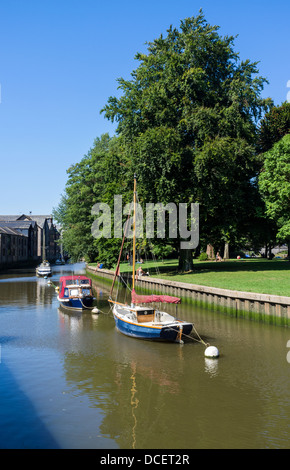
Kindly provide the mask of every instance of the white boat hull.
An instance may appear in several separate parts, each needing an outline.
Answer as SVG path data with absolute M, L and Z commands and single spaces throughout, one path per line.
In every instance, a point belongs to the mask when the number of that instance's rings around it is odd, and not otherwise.
M 52 275 L 52 271 L 50 265 L 41 265 L 36 268 L 36 272 L 37 276 L 43 277 L 47 276 L 51 276 Z

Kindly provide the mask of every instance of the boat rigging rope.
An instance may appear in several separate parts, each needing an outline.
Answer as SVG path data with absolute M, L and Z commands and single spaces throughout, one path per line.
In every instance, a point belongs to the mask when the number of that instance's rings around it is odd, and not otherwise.
M 119 277 L 122 281 L 127 289 L 131 292 L 132 292 L 132 290 L 129 285 L 126 281 L 126 278 L 122 276 L 121 272 L 119 275 Z
M 190 335 L 188 335 L 182 332 L 182 336 L 186 337 L 194 341 L 201 343 L 206 347 L 210 346 L 210 344 L 205 342 L 200 336 L 193 324 L 193 329 L 196 334 L 198 337 L 198 339 Z M 176 329 L 171 327 L 169 327 L 167 328 L 174 330 L 172 331 L 176 331 Z
M 200 336 L 195 327 L 194 326 L 193 324 L 194 333 L 195 332 L 199 339 L 199 340 L 191 336 L 185 335 L 183 336 L 187 336 L 194 340 L 198 342 L 200 342 L 206 347 L 210 346 L 210 344 L 205 342 Z

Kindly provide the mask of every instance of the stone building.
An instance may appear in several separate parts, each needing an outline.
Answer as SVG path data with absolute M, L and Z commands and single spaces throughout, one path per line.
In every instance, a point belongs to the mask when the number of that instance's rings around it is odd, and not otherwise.
M 0 257 L 0 264 L 12 263 L 14 264 L 20 261 L 38 262 L 43 259 L 53 262 L 59 257 L 60 249 L 58 242 L 60 235 L 54 223 L 51 215 L 36 215 L 36 216 L 21 214 L 23 215 L 0 215 L 1 240 L 3 243 L 2 253 Z M 26 248 L 25 254 L 20 255 L 16 248 L 16 236 L 19 235 L 21 240 L 26 237 Z M 11 253 L 8 260 L 8 251 L 11 252 L 12 249 L 15 254 L 12 257 Z M 5 255 L 3 258 L 3 250 L 4 249 Z M 20 243 L 25 243 L 21 241 Z
M 18 220 L 35 221 L 38 227 L 38 241 L 37 252 L 39 257 L 52 261 L 56 260 L 59 256 L 60 252 L 60 248 L 57 242 L 60 238 L 60 234 L 53 222 L 53 217 L 50 215 L 29 215 L 22 214 Z
M 18 220 L 16 221 L 0 221 L 0 228 L 5 229 L 10 229 L 17 233 L 27 237 L 27 261 L 38 261 L 37 248 L 37 225 L 35 221 L 28 221 Z M 18 260 L 17 258 L 13 261 L 17 262 Z M 12 238 L 12 233 L 11 236 Z
M 28 236 L 12 228 L 6 226 L 2 228 L 0 225 L 0 265 L 5 265 L 14 264 L 20 261 L 26 261 L 28 258 Z

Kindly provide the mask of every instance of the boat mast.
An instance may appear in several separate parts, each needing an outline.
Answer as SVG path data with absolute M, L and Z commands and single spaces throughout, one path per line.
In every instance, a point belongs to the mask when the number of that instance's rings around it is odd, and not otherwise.
M 132 284 L 132 288 L 134 291 L 135 283 L 135 260 L 136 246 L 136 242 L 135 237 L 136 233 L 136 174 L 134 174 L 134 205 L 133 224 L 133 271 Z
M 120 251 L 119 256 L 117 263 L 117 265 L 114 276 L 110 292 L 109 297 L 111 297 L 113 290 L 115 282 L 117 275 L 118 275 L 121 258 L 122 253 L 125 239 L 126 236 L 128 223 L 130 218 L 130 214 L 128 214 L 128 216 L 125 227 L 123 236 L 122 243 Z
M 45 253 L 45 242 L 46 244 L 45 237 L 45 226 L 43 226 L 43 238 L 42 242 L 43 240 L 42 255 L 42 261 L 43 263 L 46 258 Z

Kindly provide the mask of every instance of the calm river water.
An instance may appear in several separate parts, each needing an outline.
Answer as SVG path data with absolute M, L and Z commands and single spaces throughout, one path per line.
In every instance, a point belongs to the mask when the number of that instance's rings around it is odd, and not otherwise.
M 84 313 L 80 314 L 63 312 L 59 306 L 54 289 L 46 281 L 24 271 L 7 275 L 0 275 L 0 395 L 0 449 L 172 449 L 289 448 L 290 438 L 290 387 L 289 330 L 229 317 L 212 311 L 180 304 L 179 317 L 193 322 L 200 335 L 220 350 L 220 358 L 212 360 L 204 358 L 204 345 L 191 340 L 182 345 L 146 342 L 125 337 L 116 330 L 107 300 L 109 286 L 94 283 L 94 291 L 101 314 Z M 84 265 L 68 265 L 54 268 L 52 280 L 57 285 L 60 275 L 69 272 L 81 273 Z

